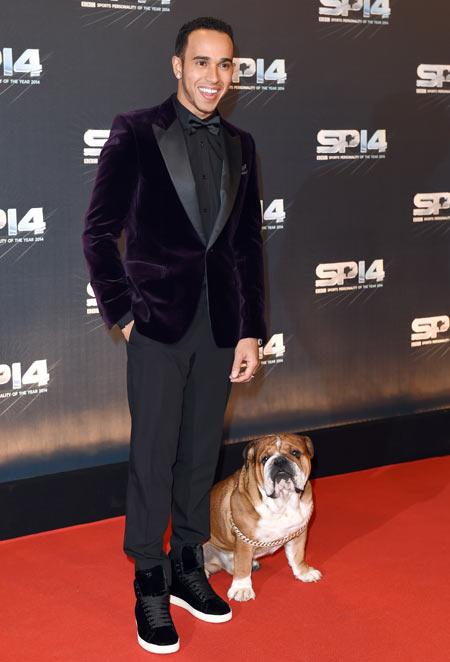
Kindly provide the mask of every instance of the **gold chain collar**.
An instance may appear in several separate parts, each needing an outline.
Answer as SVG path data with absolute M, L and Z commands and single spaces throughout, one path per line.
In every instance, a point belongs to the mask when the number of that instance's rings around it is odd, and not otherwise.
M 260 541 L 251 539 L 243 534 L 234 522 L 231 512 L 230 513 L 230 521 L 233 532 L 242 540 L 246 543 L 254 547 L 265 547 L 265 548 L 282 545 L 303 533 L 306 529 L 312 514 L 314 506 L 312 505 L 305 524 L 296 531 L 282 538 L 270 541 Z

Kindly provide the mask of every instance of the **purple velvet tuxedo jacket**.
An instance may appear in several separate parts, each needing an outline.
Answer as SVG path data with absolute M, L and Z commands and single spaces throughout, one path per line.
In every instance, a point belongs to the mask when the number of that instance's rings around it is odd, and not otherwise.
M 119 114 L 114 118 L 110 135 L 101 152 L 96 179 L 85 220 L 83 246 L 92 285 L 102 317 L 109 329 L 131 309 L 138 332 L 163 343 L 175 343 L 183 336 L 193 318 L 205 276 L 209 311 L 214 339 L 219 347 L 232 347 L 243 337 L 261 338 L 267 342 L 264 314 L 264 286 L 261 229 L 261 210 L 257 179 L 254 141 L 250 134 L 235 127 L 223 119 L 225 151 L 220 190 L 221 205 L 209 242 L 205 240 L 193 177 L 183 133 L 171 97 L 158 106 Z M 127 231 L 124 255 L 120 256 L 117 242 L 123 228 Z

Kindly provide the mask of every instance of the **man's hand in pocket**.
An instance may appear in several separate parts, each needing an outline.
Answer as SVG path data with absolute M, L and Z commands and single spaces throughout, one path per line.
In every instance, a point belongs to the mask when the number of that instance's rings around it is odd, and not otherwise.
M 126 325 L 126 326 L 121 329 L 122 333 L 128 343 L 130 336 L 134 323 L 134 320 L 133 320 Z

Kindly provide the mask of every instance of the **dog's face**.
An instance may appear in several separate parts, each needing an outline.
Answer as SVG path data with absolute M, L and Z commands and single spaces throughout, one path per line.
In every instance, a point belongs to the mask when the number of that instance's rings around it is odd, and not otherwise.
M 244 450 L 245 467 L 249 471 L 253 471 L 258 484 L 268 497 L 275 498 L 286 495 L 291 492 L 303 493 L 307 481 L 311 471 L 311 459 L 314 453 L 313 445 L 310 437 L 289 433 L 277 435 L 269 435 L 249 443 Z

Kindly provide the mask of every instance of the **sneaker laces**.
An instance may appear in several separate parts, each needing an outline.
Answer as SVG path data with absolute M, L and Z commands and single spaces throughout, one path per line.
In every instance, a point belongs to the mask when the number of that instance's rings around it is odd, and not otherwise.
M 158 596 L 141 596 L 140 601 L 147 619 L 152 628 L 168 626 L 174 627 L 172 619 L 169 610 L 169 598 L 168 594 Z
M 194 593 L 203 601 L 213 598 L 217 598 L 218 596 L 210 585 L 202 568 L 183 575 L 183 581 L 192 592 Z

